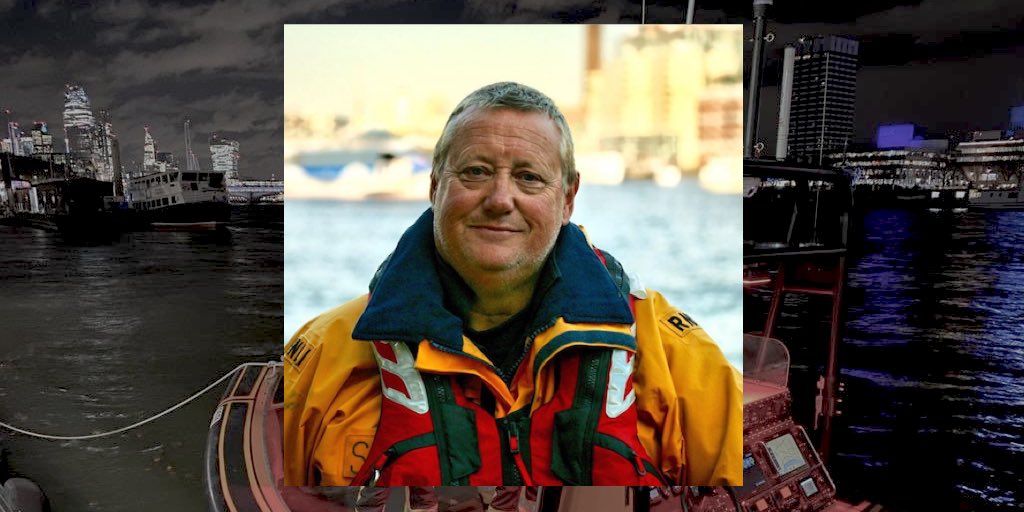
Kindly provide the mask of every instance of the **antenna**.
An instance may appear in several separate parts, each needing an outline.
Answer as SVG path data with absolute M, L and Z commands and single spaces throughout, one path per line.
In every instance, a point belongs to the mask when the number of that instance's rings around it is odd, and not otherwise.
M 186 171 L 198 171 L 198 162 L 191 148 L 190 135 L 190 119 L 186 118 L 184 125 L 185 143 Z

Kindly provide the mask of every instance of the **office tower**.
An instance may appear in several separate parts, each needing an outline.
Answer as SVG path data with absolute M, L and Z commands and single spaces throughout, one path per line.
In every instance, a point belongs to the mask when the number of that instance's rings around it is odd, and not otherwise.
M 224 138 L 215 134 L 210 137 L 210 147 L 212 163 L 212 170 L 215 172 L 224 172 L 226 180 L 233 181 L 238 181 L 239 142 Z
M 803 38 L 795 44 L 796 53 L 793 74 L 793 86 L 789 122 L 788 153 L 796 156 L 807 158 L 819 164 L 829 150 L 842 150 L 852 139 L 858 63 L 859 42 L 836 36 L 820 36 L 811 38 Z
M 23 155 L 21 141 L 22 133 L 17 122 L 9 121 L 7 124 L 7 132 L 8 138 L 6 139 L 8 142 L 6 151 L 18 155 Z
M 33 154 L 42 154 L 47 155 L 53 152 L 52 141 L 52 135 L 48 133 L 48 128 L 46 122 L 35 122 L 30 134 L 33 140 Z
M 153 172 L 156 166 L 157 161 L 156 158 L 156 144 L 154 139 L 148 131 L 148 126 L 144 127 L 145 132 L 144 139 L 144 144 L 143 167 L 145 173 Z
M 109 112 L 105 111 L 101 111 L 99 121 L 96 126 L 95 143 L 97 162 L 97 169 L 96 178 L 105 181 L 111 181 L 115 178 L 113 142 L 116 137 L 113 131 L 111 122 Z
M 93 164 L 96 144 L 94 139 L 96 134 L 96 125 L 87 94 L 81 86 L 68 84 L 65 88 L 65 98 L 63 114 L 63 122 L 65 133 L 65 144 L 69 160 L 73 167 L 81 171 Z
M 156 152 L 156 162 L 161 162 L 167 164 L 168 167 L 177 167 L 177 161 L 172 152 Z

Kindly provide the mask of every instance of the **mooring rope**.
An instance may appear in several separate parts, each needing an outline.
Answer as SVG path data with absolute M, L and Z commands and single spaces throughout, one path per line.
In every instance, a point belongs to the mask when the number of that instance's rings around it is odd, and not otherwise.
M 271 361 L 267 363 L 243 363 L 226 373 L 217 380 L 198 392 L 159 413 L 127 426 L 115 430 L 93 434 L 72 436 L 44 434 L 16 427 L 0 420 L 0 426 L 17 433 L 41 439 L 66 441 L 94 439 L 122 433 L 141 426 L 156 420 L 184 406 L 198 398 L 229 378 L 242 368 L 252 366 L 264 366 L 268 364 L 272 366 L 280 366 L 280 362 Z

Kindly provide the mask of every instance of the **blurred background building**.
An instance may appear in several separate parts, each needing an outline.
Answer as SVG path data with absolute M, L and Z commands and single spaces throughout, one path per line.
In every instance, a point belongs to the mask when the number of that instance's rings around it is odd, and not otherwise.
M 512 79 L 537 88 L 555 99 L 573 129 L 578 169 L 584 184 L 615 185 L 627 180 L 650 180 L 661 186 L 674 187 L 683 179 L 700 176 L 700 184 L 713 191 L 739 193 L 742 146 L 742 30 L 740 25 L 646 25 L 629 27 L 590 25 L 558 28 L 549 38 L 543 32 L 530 37 L 550 41 L 548 46 L 512 45 L 510 36 L 517 30 L 545 31 L 549 27 L 495 27 L 480 41 L 479 58 L 437 58 L 450 53 L 445 37 L 469 37 L 420 26 L 404 30 L 414 45 L 390 53 L 382 44 L 361 49 L 361 59 L 376 64 L 336 61 L 335 67 L 348 71 L 333 83 L 323 68 L 310 75 L 308 65 L 294 65 L 301 78 L 286 77 L 285 140 L 287 197 L 425 199 L 424 174 L 429 172 L 430 155 L 450 112 L 464 95 L 489 82 Z M 321 35 L 319 45 L 292 53 L 312 64 L 324 43 Z

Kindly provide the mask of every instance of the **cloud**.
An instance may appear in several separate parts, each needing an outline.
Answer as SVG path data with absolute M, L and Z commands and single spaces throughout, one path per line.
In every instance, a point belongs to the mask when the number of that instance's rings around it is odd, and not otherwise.
M 916 5 L 897 6 L 890 9 L 859 17 L 854 24 L 854 30 L 858 33 L 907 33 L 915 35 L 920 43 L 928 43 L 941 41 L 952 35 L 964 32 L 994 32 L 1017 29 L 1024 18 L 1024 12 L 1019 10 L 1019 0 L 974 0 L 967 2 L 956 0 L 924 0 Z M 1011 9 L 1018 6 L 1016 11 Z

